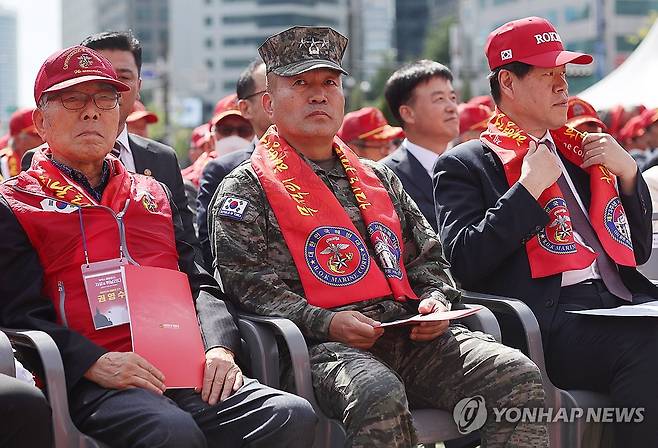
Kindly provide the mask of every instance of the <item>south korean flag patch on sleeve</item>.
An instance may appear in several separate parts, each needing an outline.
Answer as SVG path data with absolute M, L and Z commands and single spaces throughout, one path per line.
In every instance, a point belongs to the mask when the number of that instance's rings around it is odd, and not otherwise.
M 224 200 L 219 212 L 220 216 L 240 221 L 242 221 L 244 217 L 246 211 L 249 204 L 249 201 L 232 196 L 227 196 Z

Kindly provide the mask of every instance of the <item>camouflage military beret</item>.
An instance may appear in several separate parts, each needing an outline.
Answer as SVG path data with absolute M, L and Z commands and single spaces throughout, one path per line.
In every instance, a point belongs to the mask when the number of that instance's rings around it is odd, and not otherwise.
M 281 76 L 293 76 L 313 69 L 324 68 L 334 69 L 343 73 L 348 74 L 341 66 L 341 61 L 347 46 L 348 39 L 336 31 L 328 27 L 315 27 L 295 26 L 270 37 L 259 47 L 259 53 L 266 65 L 266 73 L 272 72 Z

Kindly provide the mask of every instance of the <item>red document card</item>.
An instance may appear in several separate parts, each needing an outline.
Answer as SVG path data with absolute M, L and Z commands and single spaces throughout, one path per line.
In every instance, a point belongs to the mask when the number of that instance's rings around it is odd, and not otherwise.
M 166 388 L 201 388 L 205 361 L 205 353 L 194 304 L 186 273 L 162 268 L 128 265 L 123 267 L 125 273 L 128 307 L 130 316 L 133 351 L 147 360 L 164 374 Z

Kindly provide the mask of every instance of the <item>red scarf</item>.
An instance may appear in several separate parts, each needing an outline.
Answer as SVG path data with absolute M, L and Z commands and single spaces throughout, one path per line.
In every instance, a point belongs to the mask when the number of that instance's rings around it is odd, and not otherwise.
M 57 198 L 74 205 L 85 206 L 98 205 L 98 202 L 81 187 L 58 169 L 51 163 L 43 163 L 50 160 L 51 152 L 49 148 L 36 151 L 28 174 L 36 178 L 45 190 L 51 190 L 53 197 Z M 109 197 L 113 197 L 118 194 L 126 195 L 129 192 L 131 183 L 127 178 L 129 176 L 119 159 L 109 155 L 105 157 L 110 166 L 110 180 L 104 190 L 103 195 Z
M 400 222 L 387 191 L 373 171 L 362 165 L 352 151 L 339 139 L 335 137 L 333 149 L 345 170 L 378 259 L 372 262 L 366 245 L 358 231 L 335 196 L 310 167 L 285 140 L 278 135 L 276 127 L 272 126 L 257 145 L 251 159 L 251 164 L 258 177 L 276 217 L 299 274 L 308 302 L 326 309 L 369 299 L 391 295 L 397 300 L 418 299 L 409 284 L 402 259 L 404 250 Z
M 539 203 L 549 215 L 549 222 L 541 232 L 526 243 L 526 248 L 533 278 L 545 277 L 571 270 L 583 269 L 592 264 L 598 255 L 593 251 L 574 240 L 569 212 L 559 186 L 555 183 L 542 193 L 538 199 Z M 589 220 L 605 251 L 618 264 L 628 266 L 636 266 L 628 224 L 625 213 L 616 189 L 616 178 L 605 166 L 597 165 L 586 169 L 590 179 L 591 199 L 589 210 Z M 510 186 L 517 182 L 520 176 L 523 159 L 529 148 L 530 137 L 503 113 L 497 110 L 489 122 L 487 130 L 482 133 L 481 141 L 497 154 L 503 164 L 507 181 Z M 557 149 L 567 160 L 579 167 L 583 162 L 582 140 L 587 135 L 567 126 L 549 131 Z

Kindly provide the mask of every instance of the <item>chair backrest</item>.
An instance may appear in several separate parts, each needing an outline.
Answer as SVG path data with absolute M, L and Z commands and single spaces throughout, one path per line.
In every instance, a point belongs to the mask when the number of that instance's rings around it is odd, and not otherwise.
M 15 368 L 14 357 L 12 347 L 9 339 L 4 332 L 0 331 L 0 374 L 4 374 L 10 376 L 15 377 L 16 373 Z
M 654 212 L 652 218 L 653 233 L 652 238 L 652 247 L 651 254 L 649 260 L 645 264 L 638 266 L 638 270 L 649 279 L 654 281 L 658 281 L 658 212 Z

